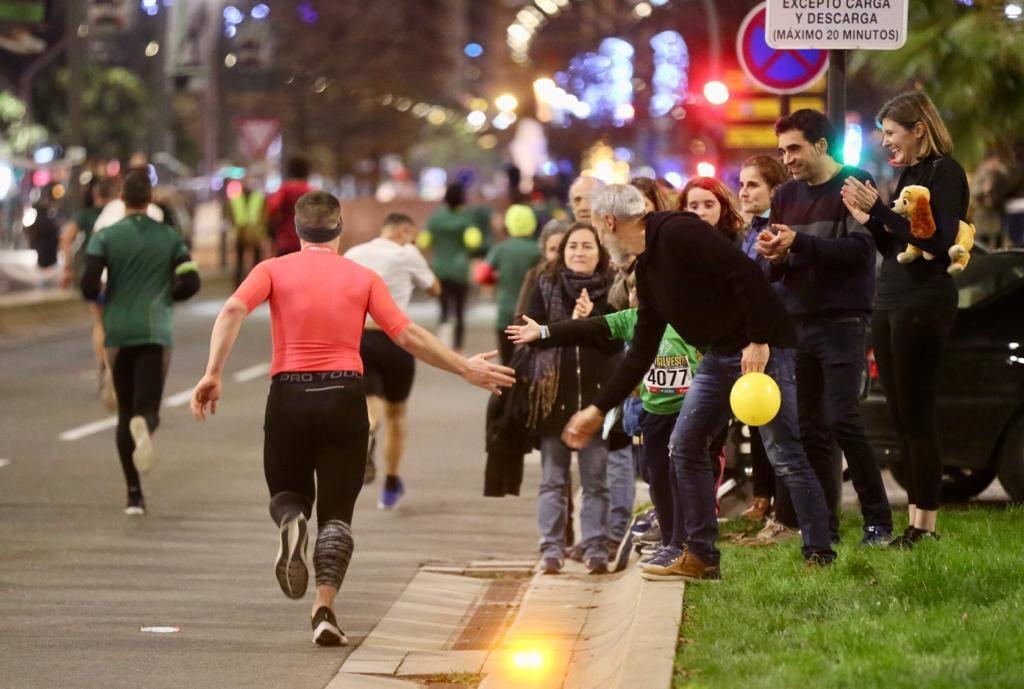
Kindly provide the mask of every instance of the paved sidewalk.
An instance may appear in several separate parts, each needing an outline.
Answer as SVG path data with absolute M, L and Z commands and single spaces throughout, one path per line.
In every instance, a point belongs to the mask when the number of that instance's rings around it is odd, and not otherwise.
M 409 689 L 444 677 L 484 675 L 479 689 L 608 689 L 621 688 L 667 689 L 671 685 L 684 588 L 682 582 L 650 582 L 643 580 L 635 564 L 619 575 L 589 576 L 580 564 L 571 562 L 559 576 L 537 574 L 522 582 L 522 602 L 516 594 L 515 573 L 530 563 L 475 563 L 467 568 L 426 568 L 419 573 L 377 627 L 349 657 L 327 689 L 368 689 L 390 687 Z M 489 602 L 508 609 L 509 624 L 495 625 L 490 643 L 466 644 L 466 631 L 480 616 L 478 612 L 496 585 L 507 590 L 507 599 Z M 512 580 L 479 578 L 485 567 L 504 572 Z

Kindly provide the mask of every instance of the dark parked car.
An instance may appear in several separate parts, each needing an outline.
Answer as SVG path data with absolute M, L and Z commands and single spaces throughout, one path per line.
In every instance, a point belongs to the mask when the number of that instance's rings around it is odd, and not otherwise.
M 980 248 L 973 253 L 969 267 L 955 279 L 959 294 L 959 312 L 942 365 L 942 385 L 937 410 L 940 445 L 945 466 L 942 499 L 948 501 L 964 501 L 982 492 L 997 476 L 1013 500 L 1024 501 L 1024 250 L 986 251 Z M 861 411 L 870 439 L 879 452 L 879 460 L 887 462 L 895 479 L 904 487 L 906 477 L 898 450 L 898 442 L 869 348 L 869 375 Z

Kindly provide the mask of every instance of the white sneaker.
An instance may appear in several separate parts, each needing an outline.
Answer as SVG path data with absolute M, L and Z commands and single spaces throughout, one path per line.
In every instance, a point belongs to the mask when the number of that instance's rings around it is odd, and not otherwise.
M 152 439 L 145 420 L 143 416 L 133 416 L 129 423 L 129 429 L 135 445 L 133 453 L 133 462 L 138 472 L 145 475 L 153 466 L 155 459 Z
M 101 380 L 99 397 L 102 405 L 109 411 L 117 411 L 117 399 L 111 372 L 108 366 L 104 368 L 100 375 Z

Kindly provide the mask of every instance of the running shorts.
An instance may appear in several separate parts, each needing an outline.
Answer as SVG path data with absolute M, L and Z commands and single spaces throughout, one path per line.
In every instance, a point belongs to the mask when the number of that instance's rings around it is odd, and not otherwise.
M 360 352 L 364 368 L 364 383 L 367 395 L 379 396 L 391 403 L 401 403 L 408 399 L 413 383 L 415 371 L 415 358 L 396 344 L 382 330 L 366 329 L 362 336 Z

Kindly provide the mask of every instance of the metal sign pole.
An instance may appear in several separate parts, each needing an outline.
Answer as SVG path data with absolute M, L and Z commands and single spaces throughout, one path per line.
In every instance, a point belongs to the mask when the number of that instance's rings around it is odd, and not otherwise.
M 838 139 L 836 146 L 838 151 L 843 150 L 845 131 L 847 66 L 846 58 L 848 50 L 832 49 L 829 52 L 829 63 L 827 83 L 827 114 L 836 134 Z

